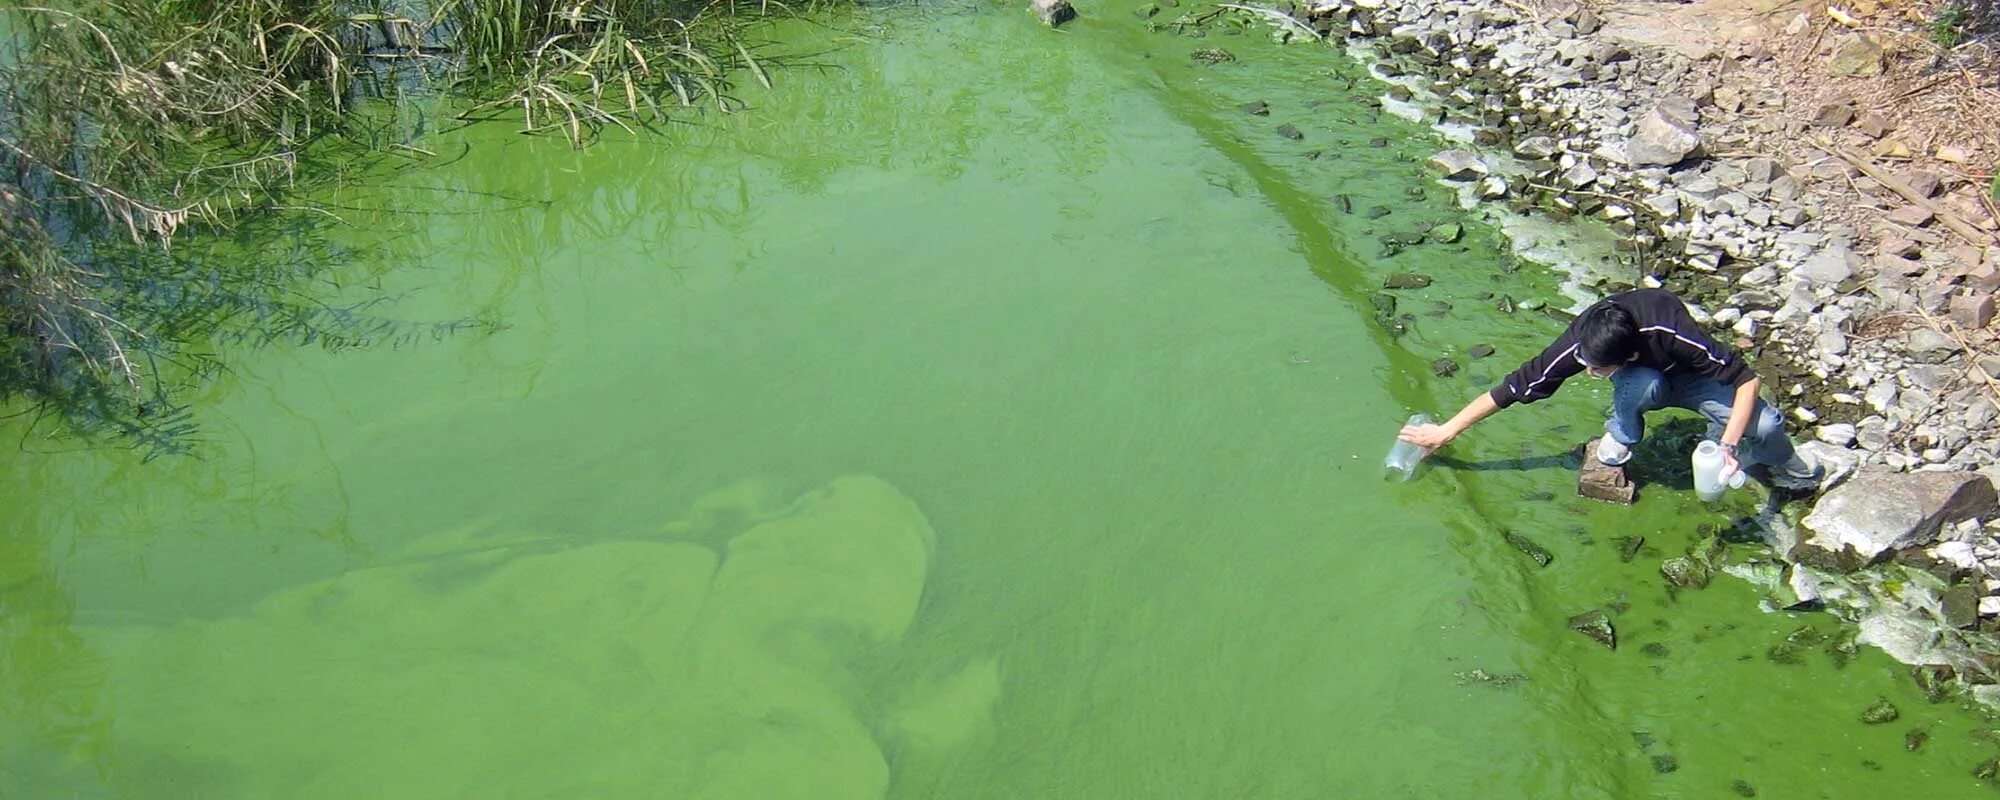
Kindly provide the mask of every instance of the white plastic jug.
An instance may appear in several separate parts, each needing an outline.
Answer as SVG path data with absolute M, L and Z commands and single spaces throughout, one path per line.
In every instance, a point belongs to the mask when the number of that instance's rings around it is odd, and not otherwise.
M 1413 474 L 1419 462 L 1429 453 L 1430 449 L 1397 438 L 1385 458 L 1385 470 L 1401 474 L 1402 480 L 1408 480 Z M 1406 424 L 1408 426 L 1432 424 L 1433 420 L 1428 414 L 1419 412 L 1410 417 Z
M 1741 469 L 1731 471 L 1727 476 L 1723 475 L 1725 460 L 1723 450 L 1717 442 L 1705 440 L 1697 445 L 1691 457 L 1694 487 L 1698 497 L 1706 503 L 1718 500 L 1726 488 L 1740 488 L 1744 483 L 1745 477 Z

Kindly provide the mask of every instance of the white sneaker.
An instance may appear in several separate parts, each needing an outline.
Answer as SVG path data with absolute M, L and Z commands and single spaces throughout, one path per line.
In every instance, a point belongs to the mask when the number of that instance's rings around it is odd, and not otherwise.
M 1787 463 L 1772 468 L 1770 472 L 1770 483 L 1777 488 L 1793 491 L 1811 491 L 1819 488 L 1823 475 L 1821 468 L 1804 453 L 1796 453 Z
M 1624 464 L 1632 457 L 1631 448 L 1615 440 L 1607 433 L 1598 440 L 1596 448 L 1596 456 L 1601 463 L 1610 466 L 1619 466 Z

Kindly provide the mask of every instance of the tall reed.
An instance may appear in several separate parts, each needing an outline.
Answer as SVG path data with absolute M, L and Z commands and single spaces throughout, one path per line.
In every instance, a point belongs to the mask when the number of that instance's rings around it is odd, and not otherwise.
M 179 451 L 189 430 L 178 389 L 221 368 L 211 353 L 218 338 L 287 341 L 342 347 L 448 333 L 466 324 L 402 325 L 371 316 L 365 306 L 327 307 L 306 286 L 339 257 L 315 228 L 333 218 L 297 201 L 319 182 L 339 179 L 339 165 L 422 153 L 394 137 L 374 136 L 362 86 L 392 64 L 415 65 L 426 90 L 456 96 L 468 119 L 519 117 L 524 133 L 555 134 L 581 147 L 607 127 L 640 129 L 697 104 L 730 111 L 732 74 L 769 82 L 766 66 L 740 34 L 755 18 L 792 9 L 780 4 L 674 0 L 4 0 L 0 7 L 0 288 L 0 400 L 25 399 L 35 416 L 63 422 L 43 429 L 115 436 L 142 443 L 153 453 Z M 252 236 L 288 242 L 285 247 L 211 246 Z

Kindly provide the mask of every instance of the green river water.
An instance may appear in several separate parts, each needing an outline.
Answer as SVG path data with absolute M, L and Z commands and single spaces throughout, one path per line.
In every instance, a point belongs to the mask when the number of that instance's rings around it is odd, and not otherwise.
M 248 349 L 198 397 L 202 457 L 153 461 L 31 437 L 0 458 L 0 797 L 198 798 L 1442 798 L 1979 797 L 1993 792 L 1970 775 L 1995 750 L 1978 715 L 1920 697 L 1904 670 L 1870 649 L 1848 662 L 1815 646 L 1773 657 L 1796 629 L 1839 630 L 1825 616 L 1764 614 L 1739 580 L 1670 595 L 1657 567 L 1731 514 L 1655 484 L 1632 509 L 1576 500 L 1566 450 L 1598 430 L 1608 386 L 1581 379 L 1553 401 L 1496 416 L 1409 483 L 1385 482 L 1378 466 L 1395 428 L 1414 409 L 1448 414 L 1561 329 L 1556 318 L 1495 311 L 1490 293 L 1561 302 L 1554 276 L 1510 264 L 1493 231 L 1468 219 L 1420 168 L 1435 136 L 1368 108 L 1359 68 L 1323 46 L 1271 44 L 1264 30 L 1196 39 L 1151 32 L 1117 3 L 1053 33 L 1010 3 L 850 13 L 772 33 L 827 66 L 780 71 L 774 90 L 745 90 L 751 109 L 575 150 L 492 123 L 432 137 L 426 146 L 469 154 L 351 189 L 328 203 L 416 212 L 353 216 L 346 234 L 403 256 L 347 266 L 409 319 L 491 316 L 508 327 L 399 349 Z M 1369 299 L 1387 273 L 1435 274 L 1432 288 L 1399 292 L 1410 332 L 1386 334 Z M 1384 255 L 1378 236 L 1450 220 L 1468 225 L 1464 241 Z M 1569 616 L 1607 609 L 1621 635 L 1615 652 L 1567 629 Z M 1542 569 L 1503 542 L 1502 528 L 1531 536 L 1556 556 Z M 1902 709 L 1894 724 L 1862 725 L 1859 713 L 1881 697 Z M 1219 45 L 1239 60 L 1203 65 L 1189 51 Z M 1627 564 L 1613 539 L 1635 534 L 1649 544 Z M 1466 366 L 1452 379 L 1431 374 L 1439 355 Z

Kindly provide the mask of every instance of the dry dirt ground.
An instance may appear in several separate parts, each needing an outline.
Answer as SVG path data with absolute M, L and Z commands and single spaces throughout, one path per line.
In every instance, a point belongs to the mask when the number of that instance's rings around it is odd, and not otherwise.
M 1587 0 L 1606 23 L 1597 35 L 1676 51 L 1692 59 L 1717 64 L 1718 86 L 1745 97 L 1775 101 L 1716 108 L 1720 129 L 1710 149 L 1774 156 L 1816 179 L 1810 181 L 1830 222 L 1845 223 L 1859 234 L 1860 253 L 1909 233 L 1882 222 L 1889 213 L 1912 203 L 1895 186 L 1922 172 L 1939 177 L 1938 218 L 1926 226 L 1964 271 L 2000 261 L 2000 208 L 1996 206 L 1996 171 L 2000 171 L 2000 19 L 1981 37 L 1939 27 L 1955 0 L 1847 0 L 1831 3 L 1821 0 Z M 1882 48 L 1881 73 L 1863 76 L 1837 74 L 1831 67 L 1835 48 L 1860 35 Z M 1942 323 L 1981 354 L 2000 353 L 1993 326 L 1980 331 Z M 1842 127 L 1813 124 L 1827 106 L 1844 104 L 1854 109 L 1856 120 Z M 1964 274 L 1926 277 L 1958 281 Z M 1984 378 L 2000 394 L 1990 374 Z

